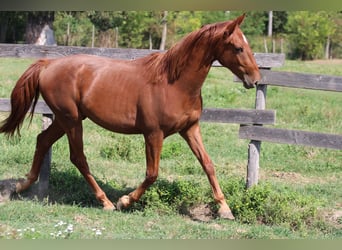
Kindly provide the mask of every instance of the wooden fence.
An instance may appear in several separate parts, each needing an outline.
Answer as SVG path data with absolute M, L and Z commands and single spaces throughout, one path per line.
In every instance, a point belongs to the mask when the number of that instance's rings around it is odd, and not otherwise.
M 247 177 L 246 183 L 247 187 L 257 184 L 259 172 L 259 162 L 261 141 L 268 141 L 278 143 L 295 144 L 330 148 L 342 150 L 342 135 L 338 135 L 292 130 L 263 127 L 263 125 L 274 125 L 276 118 L 276 110 L 266 110 L 266 95 L 267 85 L 331 91 L 342 91 L 342 77 L 288 72 L 277 72 L 271 71 L 272 68 L 282 66 L 286 57 L 282 54 L 274 54 L 256 53 L 255 57 L 262 74 L 262 79 L 256 90 L 256 94 L 255 109 L 225 109 L 207 108 L 203 110 L 201 120 L 206 122 L 235 123 L 240 124 L 239 137 L 242 139 L 250 139 L 248 150 Z M 0 57 L 35 58 L 52 58 L 82 53 L 130 60 L 144 56 L 157 51 L 151 50 L 127 49 L 97 48 L 54 46 L 47 46 L 0 44 Z M 51 149 L 45 158 L 39 178 L 39 184 L 40 196 L 45 196 L 47 190 L 50 171 Z M 39 101 L 36 107 L 35 113 L 43 114 L 44 119 L 43 130 L 50 124 L 53 114 L 49 108 L 43 101 Z M 10 109 L 9 99 L 0 99 L 0 111 L 8 112 Z M 213 66 L 221 66 L 218 62 L 214 62 Z

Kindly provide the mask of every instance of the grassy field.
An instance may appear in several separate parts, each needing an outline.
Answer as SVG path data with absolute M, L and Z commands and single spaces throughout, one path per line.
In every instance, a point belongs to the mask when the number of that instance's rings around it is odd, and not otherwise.
M 213 202 L 209 184 L 199 164 L 179 135 L 175 135 L 165 140 L 158 180 L 132 208 L 121 212 L 104 212 L 87 185 L 74 166 L 70 163 L 67 142 L 65 136 L 53 146 L 53 153 L 49 197 L 43 200 L 32 197 L 33 189 L 0 205 L 0 238 L 31 239 L 50 239 L 59 238 L 82 239 L 201 239 L 278 239 L 334 239 L 342 237 L 342 151 L 262 142 L 259 185 L 246 191 L 245 186 L 248 141 L 238 139 L 238 124 L 223 124 L 201 123 L 205 145 L 215 164 L 221 186 L 236 217 L 236 221 L 226 221 L 215 217 L 216 206 Z M 114 134 L 95 125 L 89 121 L 85 121 L 85 150 L 92 172 L 111 200 L 115 202 L 121 195 L 129 192 L 143 180 L 145 172 L 144 145 L 142 137 L 137 135 L 129 136 Z M 341 93 L 282 88 L 269 86 L 267 97 L 267 108 L 277 110 L 277 127 L 342 134 L 342 102 Z M 23 177 L 30 169 L 36 136 L 41 129 L 41 116 L 36 115 L 30 128 L 27 122 L 23 126 L 21 139 L 8 140 L 0 134 L 0 180 Z M 205 107 L 221 107 L 254 108 L 255 90 L 246 90 L 239 84 L 232 82 L 232 74 L 225 69 L 212 68 L 202 91 Z M 0 63 L 0 97 L 8 97 L 15 82 L 32 61 L 28 59 L 13 59 L 1 58 Z M 287 61 L 285 66 L 276 70 L 342 75 L 342 61 L 305 62 Z M 0 121 L 6 117 L 7 113 L 0 113 Z

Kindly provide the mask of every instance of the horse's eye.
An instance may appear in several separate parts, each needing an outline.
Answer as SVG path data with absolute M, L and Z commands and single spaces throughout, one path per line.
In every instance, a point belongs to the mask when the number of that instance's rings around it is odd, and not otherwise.
M 242 53 L 243 52 L 243 48 L 241 47 L 236 47 L 235 49 L 236 53 Z

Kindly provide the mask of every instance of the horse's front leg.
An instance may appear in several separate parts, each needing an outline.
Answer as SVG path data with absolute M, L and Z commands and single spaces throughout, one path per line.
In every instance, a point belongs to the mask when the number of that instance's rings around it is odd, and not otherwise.
M 191 149 L 199 161 L 209 180 L 213 193 L 215 201 L 219 204 L 220 207 L 218 213 L 221 218 L 233 220 L 234 217 L 228 205 L 225 200 L 224 194 L 222 192 L 217 179 L 215 172 L 214 166 L 208 154 L 205 149 L 202 141 L 202 137 L 200 131 L 199 123 L 197 122 L 192 126 L 188 129 L 180 133 L 182 137 L 186 140 Z
M 145 179 L 138 188 L 129 194 L 121 197 L 117 203 L 117 209 L 127 208 L 134 202 L 138 201 L 144 193 L 148 187 L 152 185 L 156 180 L 158 176 L 159 164 L 163 141 L 164 137 L 162 131 L 158 131 L 144 136 L 145 140 L 146 160 L 147 169 L 146 170 L 146 175 Z

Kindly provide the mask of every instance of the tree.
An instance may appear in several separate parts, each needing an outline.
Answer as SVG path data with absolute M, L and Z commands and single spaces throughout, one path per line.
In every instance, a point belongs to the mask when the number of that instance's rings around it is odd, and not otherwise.
M 120 39 L 119 43 L 121 47 L 136 48 L 149 48 L 150 46 L 151 23 L 147 23 L 151 20 L 151 14 L 153 17 L 153 13 L 145 11 L 123 11 L 122 14 L 123 20 L 122 24 L 119 28 L 120 35 Z
M 0 42 L 5 43 L 3 42 L 10 43 L 22 42 L 24 39 L 25 30 L 27 17 L 27 12 L 2 11 L 0 11 Z
M 288 12 L 286 11 L 273 11 L 273 23 L 272 21 L 273 29 L 273 34 L 281 34 L 286 32 L 285 25 L 287 24 L 288 18 Z
M 273 29 L 273 11 L 269 11 L 268 20 L 268 30 L 267 35 L 270 37 L 272 37 Z
M 41 36 L 43 31 L 50 31 L 50 33 L 46 33 L 51 35 L 52 36 L 46 38 L 49 43 L 55 43 L 53 33 L 51 34 L 52 29 L 54 20 L 54 12 L 52 11 L 35 11 L 33 12 L 28 12 L 26 29 L 25 34 L 25 39 L 26 43 L 32 44 L 36 44 Z
M 167 35 L 167 19 L 168 11 L 164 11 L 163 19 L 162 20 L 162 24 L 163 28 L 161 40 L 160 47 L 159 49 L 162 50 L 166 49 L 165 48 L 166 41 Z
M 249 12 L 248 12 L 244 21 L 242 24 L 244 34 L 249 35 L 262 35 L 267 34 L 268 14 L 268 12 L 264 11 L 251 11 Z M 229 19 L 234 19 L 244 13 L 241 11 L 231 11 L 229 15 Z
M 335 28 L 335 32 L 332 33 L 330 37 L 329 57 L 330 58 L 337 58 L 337 57 L 341 58 L 342 56 L 342 11 L 338 11 L 340 12 L 331 13 L 330 17 L 334 24 Z
M 320 58 L 322 58 L 324 50 L 324 46 L 329 36 L 333 34 L 335 30 L 335 26 L 328 13 L 323 11 L 316 12 L 306 11 L 299 11 L 295 12 L 290 12 L 288 18 L 288 22 L 286 28 L 289 34 L 288 37 L 291 49 L 290 58 L 299 58 L 303 60 L 310 60 Z
M 88 15 L 88 13 L 84 12 L 65 11 L 55 12 L 55 22 L 54 20 L 55 35 L 58 45 L 75 46 L 91 46 L 92 38 L 90 34 L 92 34 L 92 23 Z

